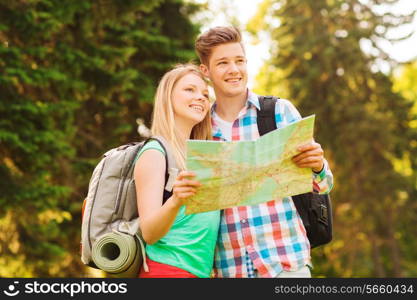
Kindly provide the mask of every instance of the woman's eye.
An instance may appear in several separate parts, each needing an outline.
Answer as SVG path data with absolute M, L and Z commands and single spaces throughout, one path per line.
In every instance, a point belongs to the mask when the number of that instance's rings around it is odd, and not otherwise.
M 191 88 L 185 88 L 185 91 L 189 91 L 192 92 L 194 90 Z

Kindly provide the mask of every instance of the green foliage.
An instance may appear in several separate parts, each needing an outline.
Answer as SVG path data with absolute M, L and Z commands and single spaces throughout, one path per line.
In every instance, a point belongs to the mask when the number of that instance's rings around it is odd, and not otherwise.
M 411 16 L 395 16 L 388 12 L 390 5 L 398 1 L 349 1 L 307 0 L 279 1 L 265 0 L 262 10 L 248 26 L 255 35 L 258 30 L 268 31 L 273 42 L 271 58 L 264 67 L 267 72 L 259 74 L 257 91 L 263 94 L 272 94 L 287 97 L 295 103 L 302 115 L 316 114 L 316 140 L 321 143 L 335 176 L 335 186 L 331 196 L 334 202 L 335 234 L 334 241 L 327 246 L 313 251 L 314 276 L 356 277 L 415 276 L 415 267 L 410 267 L 412 256 L 405 252 L 417 247 L 416 242 L 406 238 L 415 219 L 416 207 L 412 200 L 416 186 L 401 172 L 397 172 L 394 164 L 412 150 L 408 138 L 416 136 L 409 124 L 413 117 L 411 111 L 413 103 L 394 90 L 391 78 L 378 69 L 382 60 L 391 65 L 396 65 L 379 46 L 378 41 L 386 38 L 387 30 L 411 22 Z M 383 14 L 376 14 L 377 8 L 388 10 Z
M 408 143 L 408 151 L 405 151 L 400 159 L 395 160 L 394 166 L 396 167 L 397 172 L 401 172 L 405 176 L 412 187 L 413 187 L 409 193 L 409 199 L 417 199 L 417 60 L 399 68 L 399 72 L 393 77 L 394 83 L 394 90 L 402 94 L 407 99 L 413 103 L 413 108 L 409 111 L 412 115 L 412 119 L 409 123 L 411 130 L 404 138 L 406 143 Z M 417 204 L 415 201 L 408 204 L 412 207 L 404 213 L 404 221 L 402 224 L 401 238 L 404 242 L 402 248 L 404 255 L 404 260 L 407 265 L 406 272 L 407 276 L 417 276 L 417 254 L 415 250 L 416 243 L 413 237 L 417 235 L 417 228 L 409 225 L 417 223 L 417 214 L 415 213 L 417 209 Z
M 82 201 L 93 169 L 101 154 L 111 147 L 139 138 L 136 132 L 136 118 L 143 118 L 149 126 L 153 96 L 159 79 L 173 64 L 194 59 L 193 43 L 199 27 L 190 23 L 189 18 L 200 7 L 178 0 L 131 0 L 127 1 L 105 0 L 90 1 L 80 0 L 42 0 L 14 1 L 0 0 L 0 217 L 0 276 L 83 276 L 86 271 L 79 259 L 80 214 Z

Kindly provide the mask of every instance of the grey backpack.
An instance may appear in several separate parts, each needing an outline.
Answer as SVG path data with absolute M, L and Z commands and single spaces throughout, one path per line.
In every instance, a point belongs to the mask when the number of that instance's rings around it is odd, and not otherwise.
M 141 237 L 137 204 L 135 183 L 133 175 L 134 165 L 138 153 L 149 140 L 157 140 L 166 152 L 166 167 L 164 197 L 164 203 L 172 194 L 172 186 L 176 177 L 177 169 L 168 143 L 161 137 L 152 137 L 143 142 L 127 144 L 107 151 L 99 163 L 95 168 L 89 183 L 88 194 L 83 203 L 81 237 L 81 259 L 83 263 L 94 268 L 98 268 L 113 274 L 124 272 L 135 263 L 134 272 L 138 272 L 144 257 L 144 244 Z

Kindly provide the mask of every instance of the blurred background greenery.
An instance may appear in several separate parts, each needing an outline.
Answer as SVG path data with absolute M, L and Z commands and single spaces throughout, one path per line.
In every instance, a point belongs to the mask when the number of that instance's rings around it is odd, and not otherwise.
M 223 14 L 229 23 L 239 26 L 254 44 L 269 41 L 267 49 L 268 55 L 252 83 L 255 93 L 272 94 L 290 99 L 303 115 L 316 114 L 316 140 L 322 144 L 335 176 L 335 187 L 332 193 L 334 212 L 334 239 L 330 244 L 312 251 L 315 277 L 417 277 L 417 58 L 400 62 L 387 52 L 384 43 L 395 43 L 412 35 L 413 10 L 398 14 L 392 7 L 405 0 L 261 0 L 248 22 L 240 22 L 236 7 L 244 8 L 243 1 L 139 0 L 0 0 L 0 277 L 87 277 L 103 275 L 81 264 L 79 253 L 82 202 L 86 194 L 90 176 L 102 153 L 111 148 L 139 138 L 136 120 L 141 119 L 149 126 L 155 89 L 162 74 L 174 64 L 196 59 L 193 47 L 195 37 L 212 22 L 215 16 Z

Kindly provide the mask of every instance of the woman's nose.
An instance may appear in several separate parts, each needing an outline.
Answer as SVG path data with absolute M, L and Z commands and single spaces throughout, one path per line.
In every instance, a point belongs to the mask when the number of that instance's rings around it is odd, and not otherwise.
M 197 97 L 198 100 L 203 101 L 206 99 L 206 95 L 205 97 L 204 93 L 199 93 Z

